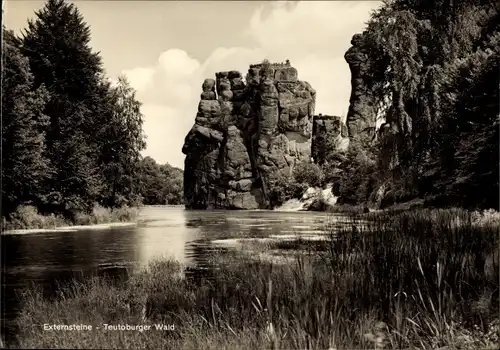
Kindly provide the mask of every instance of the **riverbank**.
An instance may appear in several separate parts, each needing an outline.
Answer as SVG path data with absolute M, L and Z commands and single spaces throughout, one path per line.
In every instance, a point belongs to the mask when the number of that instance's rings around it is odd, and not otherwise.
M 286 264 L 278 264 L 254 254 L 241 254 L 241 249 L 249 250 L 249 246 L 215 252 L 210 260 L 216 267 L 201 280 L 185 276 L 181 264 L 170 260 L 156 261 L 121 285 L 98 279 L 69 286 L 54 300 L 47 300 L 36 290 L 29 291 L 22 297 L 23 306 L 19 319 L 19 346 L 27 348 L 143 348 L 208 349 L 229 348 L 233 349 L 266 348 L 286 349 L 307 348 L 315 349 L 336 348 L 498 348 L 499 267 L 498 254 L 498 226 L 493 220 L 476 220 L 473 214 L 458 210 L 422 210 L 397 214 L 373 213 L 367 224 L 325 233 L 330 238 L 322 241 L 291 240 L 284 243 L 272 242 L 259 246 L 260 251 L 279 251 L 292 257 Z M 28 324 L 86 324 L 95 326 L 93 331 L 79 332 L 44 331 L 43 326 L 24 327 Z M 104 324 L 119 325 L 151 325 L 151 330 L 123 331 L 104 329 Z M 157 331 L 155 324 L 166 325 L 169 330 Z
M 132 223 L 137 219 L 139 212 L 139 208 L 135 207 L 107 208 L 97 205 L 93 209 L 91 213 L 79 213 L 73 221 L 68 220 L 61 216 L 52 214 L 48 215 L 41 215 L 36 208 L 32 206 L 21 206 L 10 216 L 9 220 L 2 218 L 2 233 L 9 233 L 30 230 L 30 231 L 51 230 L 57 229 L 60 230 L 67 230 L 68 228 L 77 227 L 84 228 L 96 226 L 102 228 L 102 225 L 119 225 L 122 223 Z

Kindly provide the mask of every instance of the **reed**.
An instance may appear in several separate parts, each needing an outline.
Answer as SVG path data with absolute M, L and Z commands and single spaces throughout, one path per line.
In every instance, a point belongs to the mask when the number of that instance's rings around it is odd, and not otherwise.
M 19 343 L 20 347 L 81 348 L 155 348 L 190 349 L 194 348 L 227 349 L 267 348 L 276 349 L 343 349 L 404 348 L 421 349 L 445 347 L 459 349 L 498 348 L 499 268 L 498 225 L 491 221 L 478 222 L 471 213 L 458 210 L 422 210 L 397 214 L 371 213 L 367 224 L 355 225 L 332 232 L 327 244 L 313 254 L 298 255 L 291 264 L 275 264 L 234 251 L 214 253 L 211 262 L 217 267 L 206 272 L 204 278 L 195 278 L 177 262 L 164 259 L 156 261 L 121 286 L 105 280 L 92 280 L 82 284 L 75 283 L 63 289 L 59 297 L 50 301 L 33 292 L 24 295 L 24 308 L 18 321 L 20 325 L 49 323 L 174 324 L 174 331 L 122 332 L 47 332 L 38 327 L 20 327 Z M 295 246 L 301 249 L 303 242 Z

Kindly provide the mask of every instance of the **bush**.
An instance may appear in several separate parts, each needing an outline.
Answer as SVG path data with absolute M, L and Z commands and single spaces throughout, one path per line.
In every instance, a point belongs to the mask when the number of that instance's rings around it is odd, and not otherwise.
M 281 172 L 279 172 L 272 177 L 268 182 L 270 199 L 271 205 L 273 208 L 282 204 L 288 200 L 301 198 L 305 191 L 310 187 L 323 187 L 324 181 L 324 177 L 322 169 L 317 165 L 311 162 L 300 162 L 294 167 L 291 177 Z
M 302 184 L 306 184 L 310 187 L 322 187 L 323 185 L 324 175 L 322 170 L 317 164 L 310 162 L 301 162 L 294 167 L 293 174 L 295 181 Z
M 304 183 L 300 183 L 296 181 L 293 177 L 280 173 L 279 173 L 269 180 L 269 190 L 270 188 L 269 196 L 271 207 L 274 208 L 282 204 L 288 200 L 295 198 L 300 198 L 305 191 L 308 187 L 308 185 Z
M 74 222 L 77 225 L 87 225 L 108 223 L 117 222 L 124 222 L 133 221 L 137 217 L 138 213 L 138 209 L 134 207 L 130 207 L 126 206 L 119 208 L 106 208 L 99 205 L 95 204 L 91 213 L 89 214 L 82 213 L 78 213 L 76 218 Z
M 22 205 L 17 207 L 15 211 L 9 215 L 8 219 L 3 218 L 3 230 L 8 230 L 34 228 L 38 229 L 45 228 L 54 228 L 58 226 L 63 226 L 68 224 L 68 221 L 63 218 L 63 217 L 52 214 L 48 215 L 41 215 L 38 211 L 36 207 L 28 205 Z
M 40 214 L 35 206 L 20 206 L 7 218 L 3 217 L 2 221 L 2 226 L 3 230 L 27 229 L 52 229 L 57 227 L 73 225 L 87 225 L 107 223 L 118 222 L 126 222 L 133 221 L 138 215 L 138 208 L 132 207 L 125 207 L 112 209 L 103 207 L 97 204 L 95 204 L 90 214 L 80 211 L 74 213 L 72 220 L 66 219 L 59 215 L 50 214 L 46 215 Z

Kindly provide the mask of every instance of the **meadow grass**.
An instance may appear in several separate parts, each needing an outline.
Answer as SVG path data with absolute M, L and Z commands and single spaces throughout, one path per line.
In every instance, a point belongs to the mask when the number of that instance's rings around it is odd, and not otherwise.
M 371 349 L 375 348 L 410 349 L 442 348 L 457 349 L 498 348 L 499 273 L 498 224 L 490 220 L 477 220 L 477 215 L 458 210 L 422 210 L 398 214 L 371 213 L 369 223 L 360 228 L 354 225 L 331 234 L 331 239 L 313 255 L 298 256 L 292 263 L 278 265 L 234 251 L 216 253 L 211 260 L 218 267 L 209 271 L 204 279 L 194 279 L 183 276 L 183 267 L 175 261 L 161 260 L 153 262 L 143 271 L 134 275 L 122 286 L 103 279 L 96 279 L 67 286 L 55 300 L 45 300 L 38 291 L 27 292 L 23 298 L 24 306 L 18 321 L 20 326 L 19 345 L 26 348 L 94 348 L 241 349 L 267 348 L 276 349 Z M 67 324 L 151 324 L 159 322 L 176 326 L 174 331 L 130 331 L 56 332 L 44 331 L 39 325 L 44 323 Z
M 333 213 L 348 214 L 353 215 L 366 213 L 368 210 L 367 206 L 363 204 L 359 205 L 342 204 L 338 204 L 336 205 L 330 206 L 327 208 L 327 212 Z
M 31 229 L 48 229 L 65 226 L 80 225 L 87 225 L 108 223 L 117 222 L 126 222 L 133 221 L 138 215 L 139 209 L 135 207 L 106 208 L 96 204 L 91 213 L 77 213 L 72 221 L 58 215 L 53 214 L 47 215 L 40 214 L 35 206 L 21 206 L 7 219 L 2 217 L 2 230 Z

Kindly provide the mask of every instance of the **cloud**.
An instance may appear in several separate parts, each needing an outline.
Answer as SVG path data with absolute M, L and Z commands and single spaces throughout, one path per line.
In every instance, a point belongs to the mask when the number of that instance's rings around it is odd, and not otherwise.
M 199 62 L 195 59 L 191 58 L 185 51 L 178 49 L 172 49 L 162 53 L 158 59 L 159 65 L 165 74 L 170 76 L 189 75 L 196 71 L 200 66 Z
M 299 79 L 307 81 L 317 90 L 316 113 L 339 115 L 345 115 L 348 109 L 350 90 L 350 70 L 344 59 L 344 54 L 350 46 L 350 41 L 354 33 L 361 32 L 369 16 L 371 11 L 380 5 L 372 1 L 313 1 L 313 2 L 297 2 L 291 11 L 287 2 L 272 3 L 272 9 L 270 14 L 264 18 L 263 15 L 266 5 L 262 6 L 252 17 L 247 33 L 253 36 L 263 51 L 267 52 L 270 60 L 284 61 L 285 55 L 298 70 L 299 74 Z
M 124 72 L 128 79 L 130 83 L 136 90 L 140 91 L 144 91 L 151 82 L 151 80 L 156 71 L 152 68 L 147 68 L 139 67 Z
M 157 64 L 151 67 L 139 67 L 123 72 L 137 91 L 137 97 L 143 104 L 142 111 L 145 116 L 144 130 L 148 136 L 145 155 L 149 155 L 161 163 L 167 162 L 175 166 L 183 168 L 184 156 L 181 151 L 185 136 L 194 123 L 203 80 L 209 77 L 214 78 L 217 71 L 240 70 L 245 76 L 249 64 L 259 62 L 266 58 L 272 61 L 283 61 L 288 58 L 299 71 L 299 79 L 307 81 L 317 90 L 316 113 L 339 115 L 347 113 L 350 90 L 350 75 L 349 68 L 343 57 L 350 44 L 350 40 L 353 34 L 361 31 L 369 17 L 370 11 L 378 7 L 379 3 L 371 1 L 355 2 L 351 1 L 313 2 L 287 2 L 279 1 L 265 4 L 256 10 L 244 31 L 245 35 L 258 45 L 254 47 L 216 47 L 204 62 L 200 62 L 181 49 L 170 49 L 160 54 Z

